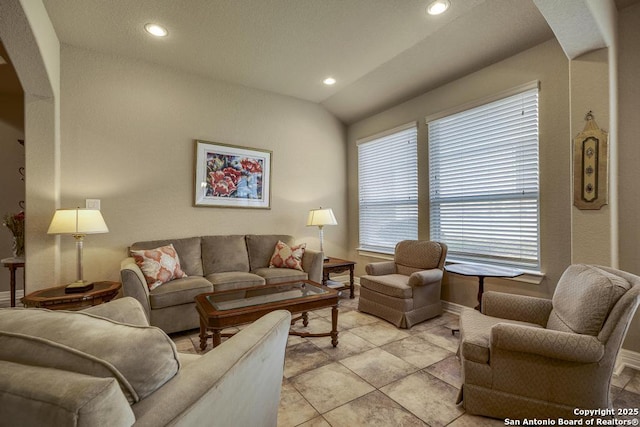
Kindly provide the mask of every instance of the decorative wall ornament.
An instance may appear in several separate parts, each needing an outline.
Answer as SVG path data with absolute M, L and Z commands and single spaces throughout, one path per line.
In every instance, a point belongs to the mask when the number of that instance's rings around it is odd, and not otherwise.
M 600 129 L 596 123 L 592 112 L 590 110 L 585 117 L 586 124 L 584 130 L 574 138 L 574 205 L 578 208 L 584 210 L 597 210 L 608 203 L 608 158 L 609 152 L 607 132 Z

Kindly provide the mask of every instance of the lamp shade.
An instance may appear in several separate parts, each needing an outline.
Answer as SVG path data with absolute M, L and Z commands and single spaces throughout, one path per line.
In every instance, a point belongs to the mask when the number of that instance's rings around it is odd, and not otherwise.
M 322 208 L 310 210 L 306 226 L 316 226 L 333 225 L 337 225 L 337 221 L 335 217 L 331 208 Z
M 47 234 L 71 234 L 80 235 L 106 233 L 109 231 L 100 211 L 96 209 L 83 209 L 78 208 L 74 209 L 60 209 L 56 210 L 48 230 Z

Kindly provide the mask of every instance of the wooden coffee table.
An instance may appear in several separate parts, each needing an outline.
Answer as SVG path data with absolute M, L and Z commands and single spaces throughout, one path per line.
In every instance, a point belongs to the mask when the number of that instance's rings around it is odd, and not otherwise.
M 122 285 L 118 282 L 106 281 L 94 282 L 94 288 L 82 293 L 76 293 L 66 294 L 65 289 L 66 285 L 38 290 L 22 298 L 21 300 L 25 307 L 29 307 L 44 308 L 54 310 L 77 310 L 88 307 L 98 305 L 111 300 L 117 295 Z
M 276 310 L 288 310 L 293 314 L 302 313 L 297 317 L 291 320 L 291 325 L 302 318 L 305 328 L 308 324 L 308 312 L 328 307 L 332 307 L 332 328 L 330 332 L 322 333 L 313 333 L 293 331 L 289 334 L 305 337 L 321 337 L 330 336 L 332 345 L 337 347 L 338 341 L 338 329 L 337 331 L 339 293 L 335 290 L 311 281 L 305 280 L 278 284 L 201 294 L 195 297 L 196 306 L 200 319 L 200 349 L 205 350 L 208 336 L 207 330 L 212 330 L 213 348 L 220 344 L 222 336 L 230 336 L 234 334 L 221 334 L 223 329 L 252 322 L 269 313 Z

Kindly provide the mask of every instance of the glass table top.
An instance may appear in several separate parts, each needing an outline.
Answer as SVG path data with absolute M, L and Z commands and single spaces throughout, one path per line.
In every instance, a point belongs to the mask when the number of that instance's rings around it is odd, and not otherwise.
M 205 297 L 215 310 L 220 311 L 230 310 L 259 305 L 303 298 L 311 296 L 327 294 L 329 291 L 307 282 L 296 282 L 247 290 L 240 290 L 236 292 L 224 292 L 219 294 L 213 293 Z

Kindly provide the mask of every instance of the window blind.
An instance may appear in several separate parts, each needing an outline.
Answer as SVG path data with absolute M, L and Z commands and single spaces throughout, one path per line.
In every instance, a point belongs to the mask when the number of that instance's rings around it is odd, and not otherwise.
M 431 239 L 446 243 L 449 249 L 448 257 L 456 260 L 482 262 L 539 270 L 539 190 L 538 119 L 538 88 L 428 122 L 430 179 L 430 227 Z
M 358 141 L 359 216 L 359 250 L 393 254 L 397 242 L 407 239 L 417 239 L 418 231 L 418 191 L 417 168 L 417 125 L 412 123 L 386 135 L 364 141 Z

